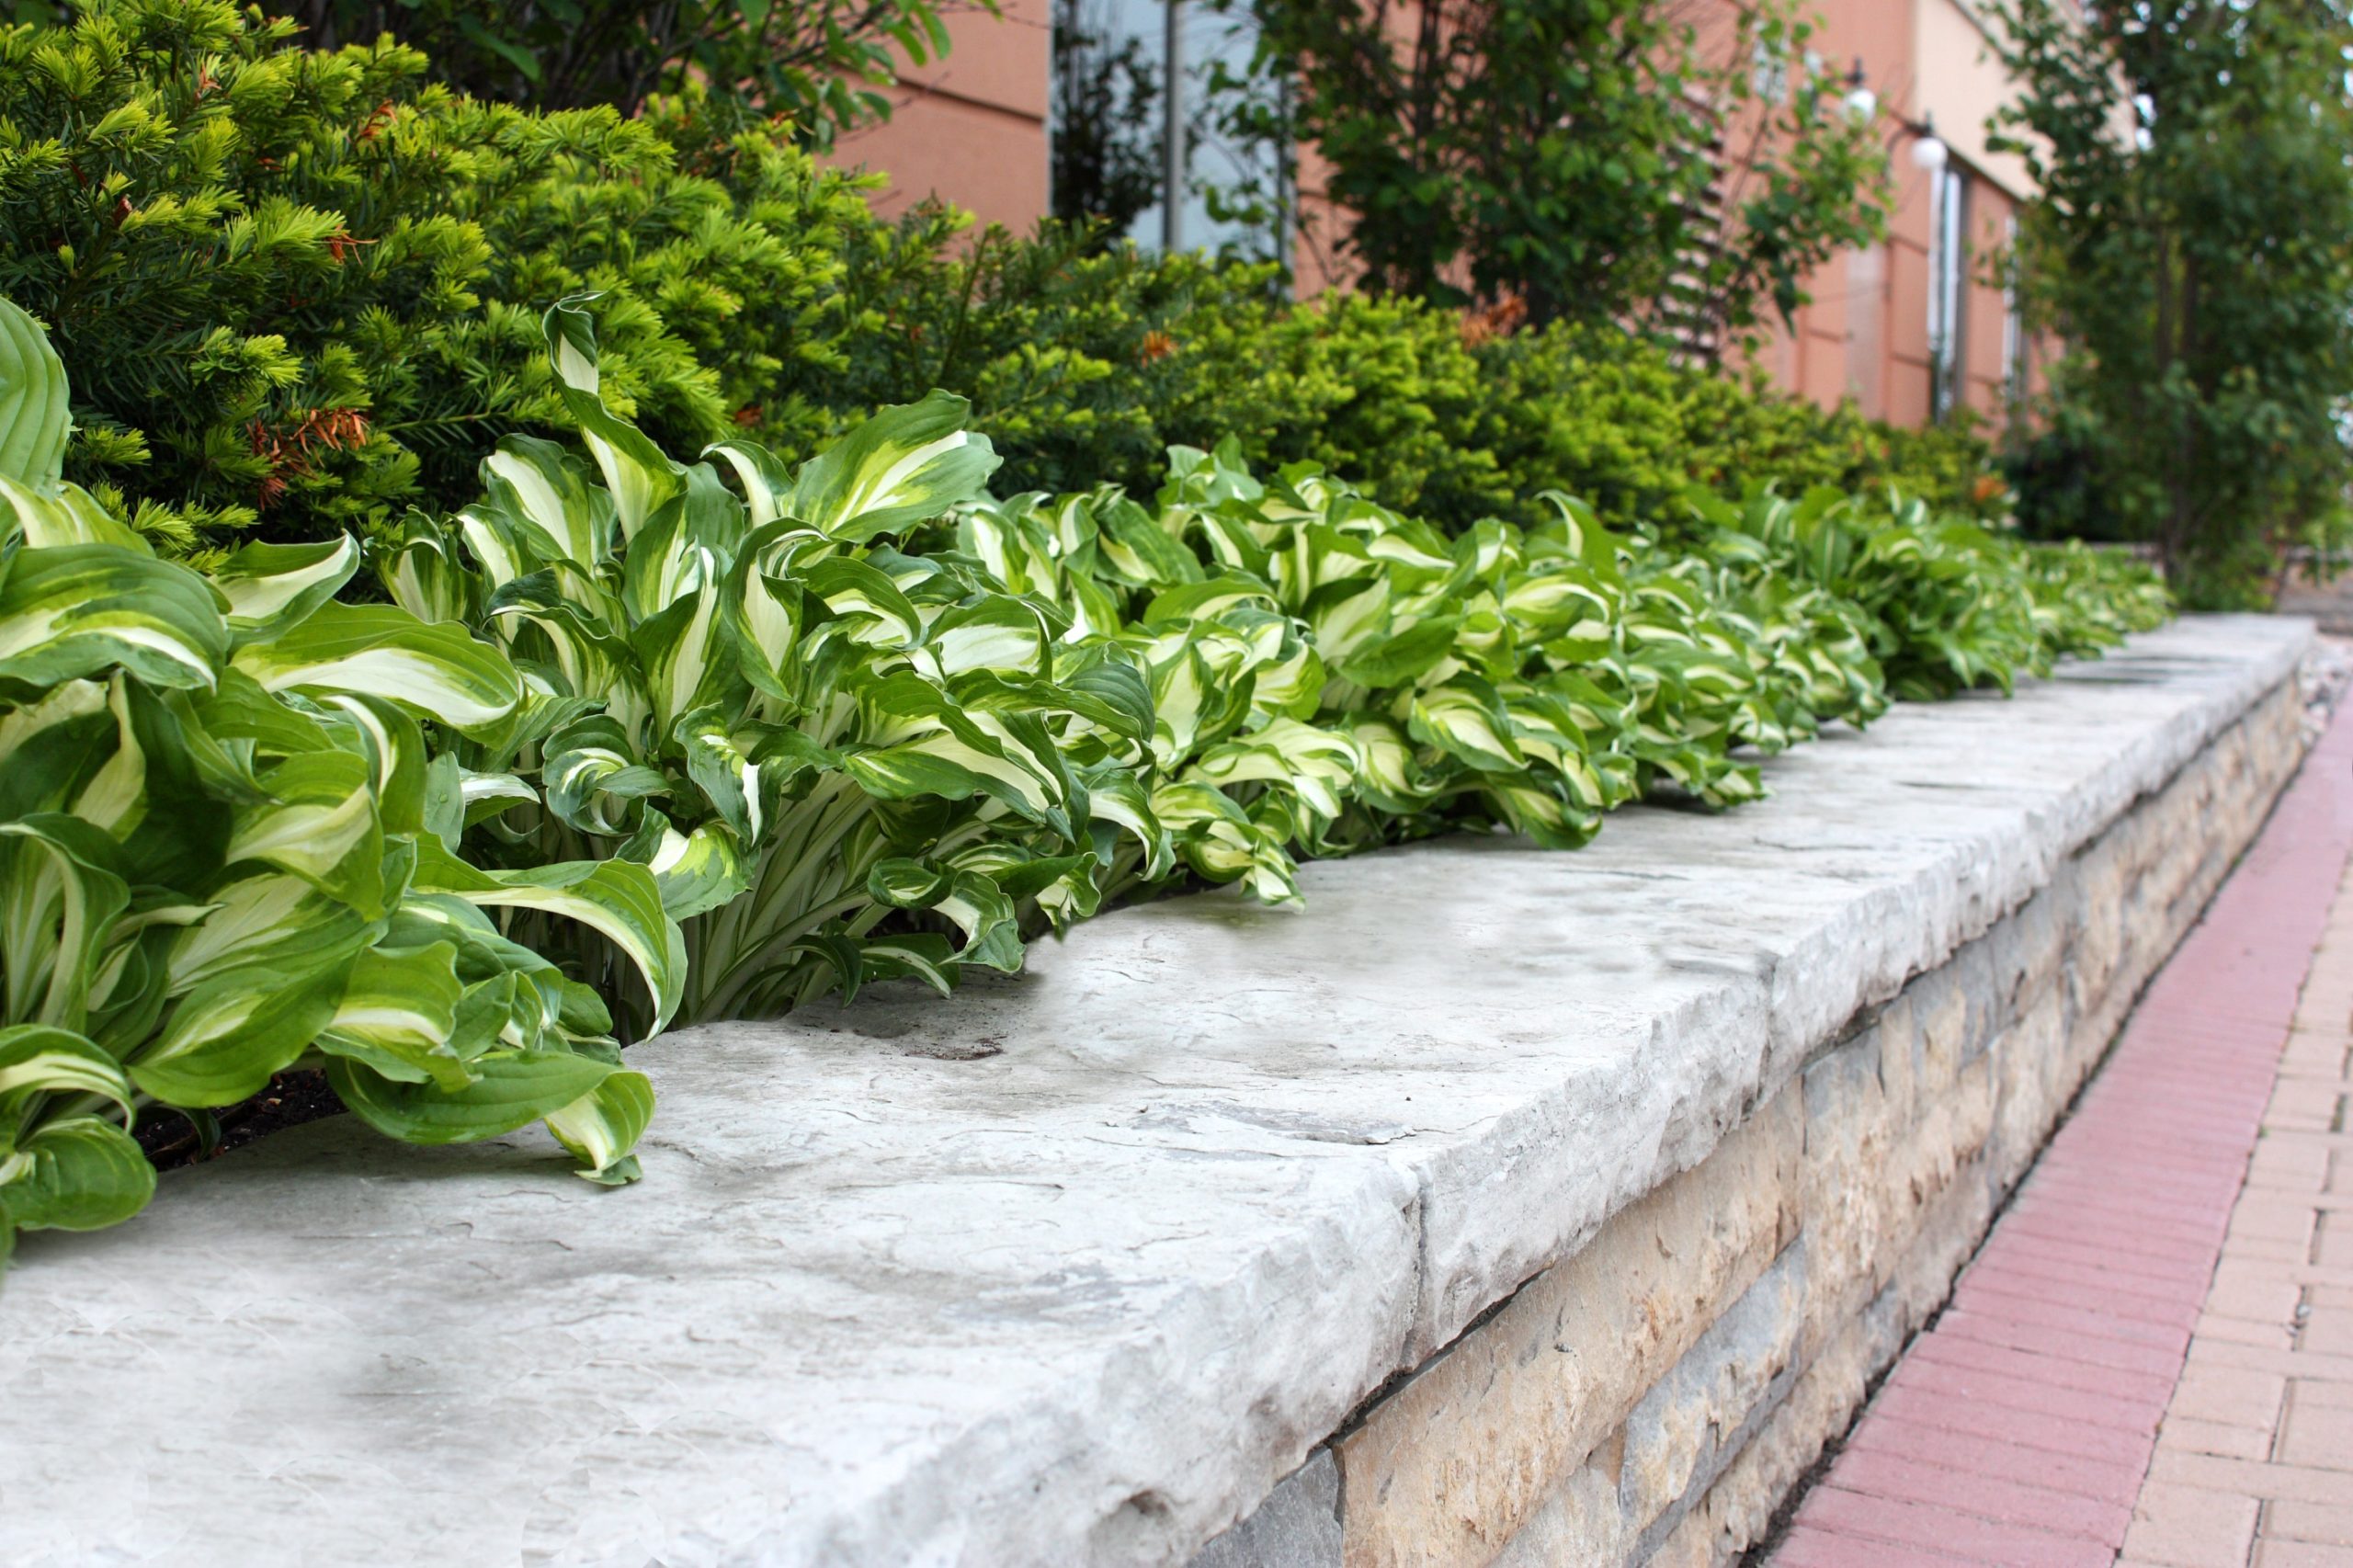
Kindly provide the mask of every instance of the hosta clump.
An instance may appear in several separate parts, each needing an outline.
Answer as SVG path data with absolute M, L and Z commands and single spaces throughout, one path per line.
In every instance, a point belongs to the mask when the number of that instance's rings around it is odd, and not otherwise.
M 452 852 L 469 806 L 462 778 L 427 735 L 503 736 L 532 722 L 521 679 L 502 653 L 455 626 L 431 626 L 395 608 L 334 602 L 358 562 L 352 541 L 245 547 L 210 578 L 154 556 L 136 534 L 58 475 L 68 426 L 63 369 L 28 316 L 0 301 L 0 1255 L 23 1228 L 93 1229 L 129 1217 L 152 1193 L 153 1174 L 129 1130 L 145 1107 L 175 1107 L 199 1121 L 297 1063 L 321 1064 L 351 1109 L 392 1136 L 429 1143 L 494 1136 L 542 1119 L 597 1180 L 627 1180 L 652 1102 L 644 1076 L 620 1068 L 606 1008 L 596 994 L 504 933 L 492 912 L 527 908 L 594 926 L 636 962 L 658 1016 L 673 1009 L 683 957 L 650 873 L 631 864 L 549 864 L 510 873 L 476 869 Z
M 1755 585 L 1786 585 L 1846 601 L 1841 619 L 1861 635 L 1893 697 L 1930 701 L 1984 683 L 2010 691 L 2018 674 L 2047 674 L 2052 652 L 2038 633 L 2021 545 L 1961 517 L 1932 517 L 1919 501 L 1897 502 L 1887 516 L 1834 488 L 1817 487 L 1794 499 L 1763 489 L 1736 503 L 1694 491 L 1689 505 L 1701 528 L 1698 549 Z
M 2174 613 L 2173 600 L 2156 566 L 2121 548 L 2093 548 L 2077 541 L 2025 545 L 2025 564 L 2039 636 L 2055 654 L 2089 657 L 2121 643 L 2127 634 L 2161 627 Z
M 1233 801 L 1158 790 L 1158 736 L 1174 710 L 1156 710 L 1147 644 L 1049 597 L 1012 589 L 976 559 L 912 556 L 892 542 L 958 505 L 978 502 L 996 460 L 986 441 L 963 429 L 964 403 L 942 393 L 880 415 L 793 473 L 752 443 L 722 442 L 692 465 L 675 461 L 601 402 L 589 317 L 570 302 L 548 313 L 549 351 L 595 467 L 548 442 L 511 437 L 483 464 L 484 499 L 449 520 L 415 519 L 382 569 L 392 597 L 424 619 L 469 621 L 507 651 L 527 676 L 537 723 L 460 746 L 477 850 L 488 862 L 524 867 L 574 856 L 643 864 L 687 935 L 686 1019 L 766 1014 L 881 977 L 913 976 L 947 990 L 965 965 L 1017 969 L 1025 922 L 1057 925 L 1094 911 L 1107 884 L 1166 871 L 1174 850 L 1163 815 L 1233 816 Z M 591 938 L 574 954 L 584 973 L 608 971 Z M 1289 862 L 1263 853 L 1265 881 L 1288 887 Z M 563 934 L 527 930 L 553 949 Z
M 1549 522 L 1529 530 L 1491 521 L 1453 539 L 1377 505 L 1308 464 L 1258 481 L 1229 445 L 1214 452 L 1173 449 L 1171 477 L 1150 510 L 1112 489 L 1053 499 L 1035 494 L 971 513 L 958 545 L 1013 582 L 1144 644 L 1163 713 L 1190 714 L 1204 689 L 1252 710 L 1236 733 L 1211 726 L 1212 746 L 1195 754 L 1183 726 L 1164 723 L 1160 759 L 1172 773 L 1231 787 L 1263 835 L 1324 855 L 1477 824 L 1501 824 L 1558 847 L 1585 843 L 1610 807 L 1666 783 L 1719 804 L 1753 797 L 1757 775 L 1733 749 L 1787 744 L 1793 722 L 1775 702 L 1773 652 L 1762 631 L 1711 603 L 1707 582 L 1599 528 L 1586 507 L 1556 496 Z M 1266 657 L 1241 681 L 1159 657 L 1152 639 L 1209 642 L 1257 637 Z M 1273 810 L 1249 801 L 1255 780 L 1279 779 Z
M 1915 499 L 1882 508 L 1819 486 L 1794 500 L 1762 489 L 1738 503 L 1695 492 L 1689 506 L 1701 528 L 1696 546 L 1739 591 L 1808 604 L 1813 625 L 1799 644 L 1806 659 L 1828 674 L 1831 650 L 1858 642 L 1868 650 L 1867 667 L 1842 655 L 1831 659 L 1855 679 L 1881 677 L 1895 698 L 1932 700 L 1982 684 L 2010 691 L 2018 674 L 2046 675 L 2058 656 L 2092 655 L 2169 619 L 2173 608 L 2155 570 L 2126 553 L 2069 545 L 2035 545 L 1965 517 L 1934 516 Z M 1867 720 L 1870 710 L 1835 715 Z

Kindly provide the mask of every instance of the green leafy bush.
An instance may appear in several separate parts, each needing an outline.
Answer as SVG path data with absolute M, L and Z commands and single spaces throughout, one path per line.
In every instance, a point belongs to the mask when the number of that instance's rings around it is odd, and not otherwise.
M 620 863 L 544 863 L 514 873 L 475 869 L 451 852 L 469 807 L 440 737 L 506 735 L 528 710 L 525 683 L 503 655 L 460 629 L 333 597 L 359 562 L 355 542 L 244 546 L 209 576 L 160 558 L 86 493 L 59 478 L 67 429 L 65 375 L 28 316 L 0 301 L 0 1260 L 24 1228 L 89 1229 L 119 1221 L 144 1205 L 154 1176 L 128 1127 L 146 1106 L 172 1107 L 199 1122 L 298 1062 L 324 1065 L 347 1106 L 389 1135 L 427 1144 L 494 1136 L 543 1119 L 595 1180 L 626 1181 L 652 1100 L 644 1075 L 621 1069 L 598 994 L 504 935 L 486 911 L 524 907 L 586 924 L 634 956 L 661 1016 L 674 1009 L 685 956 L 645 868 Z
M 834 427 L 836 416 L 777 391 L 803 366 L 815 377 L 844 368 L 843 339 L 874 325 L 846 312 L 840 281 L 847 233 L 875 226 L 856 178 L 817 169 L 778 129 L 697 94 L 657 100 L 636 120 L 602 108 L 548 115 L 472 100 L 424 82 L 425 57 L 386 41 L 327 51 L 289 47 L 291 28 L 219 0 L 101 0 L 65 28 L 8 27 L 0 37 L 0 225 L 16 241 L 0 255 L 0 289 L 47 324 L 72 376 L 81 416 L 68 472 L 126 497 L 137 527 L 176 547 L 227 545 L 261 519 L 280 538 L 378 528 L 411 500 L 454 507 L 472 491 L 474 465 L 505 432 L 561 427 L 569 417 L 541 359 L 538 315 L 559 296 L 585 288 L 602 290 L 608 395 L 666 440 L 692 448 L 748 425 L 799 444 Z

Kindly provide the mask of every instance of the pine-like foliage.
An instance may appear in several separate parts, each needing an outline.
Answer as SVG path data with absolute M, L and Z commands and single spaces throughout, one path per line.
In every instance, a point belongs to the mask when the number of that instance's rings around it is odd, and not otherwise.
M 475 101 L 425 82 L 425 57 L 389 40 L 328 51 L 294 48 L 292 28 L 217 0 L 98 0 L 65 27 L 0 29 L 0 290 L 48 325 L 74 384 L 79 435 L 67 467 L 82 482 L 121 489 L 143 529 L 184 549 L 222 545 L 264 517 L 279 539 L 375 527 L 411 503 L 465 492 L 479 457 L 505 433 L 568 425 L 541 357 L 539 313 L 566 293 L 600 290 L 607 396 L 665 440 L 689 449 L 745 425 L 788 444 L 828 423 L 773 389 L 837 364 L 851 321 L 838 278 L 847 232 L 873 225 L 857 176 L 819 170 L 779 127 L 695 95 L 657 101 L 633 121 L 605 108 L 543 114 Z

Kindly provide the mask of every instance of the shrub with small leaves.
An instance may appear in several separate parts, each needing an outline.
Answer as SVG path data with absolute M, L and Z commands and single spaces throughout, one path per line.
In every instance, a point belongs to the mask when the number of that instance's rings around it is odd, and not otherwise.
M 844 337 L 873 325 L 847 312 L 839 277 L 847 233 L 875 226 L 856 177 L 818 169 L 780 128 L 695 93 L 655 101 L 635 120 L 601 108 L 546 115 L 470 99 L 425 82 L 426 58 L 388 40 L 329 51 L 293 47 L 293 28 L 220 0 L 97 0 L 67 26 L 0 28 L 0 286 L 48 327 L 74 381 L 78 428 L 68 472 L 126 501 L 137 527 L 175 547 L 224 546 L 262 519 L 278 538 L 373 529 L 412 500 L 457 506 L 471 490 L 475 464 L 504 433 L 569 425 L 540 354 L 540 312 L 567 292 L 601 290 L 608 397 L 665 438 L 691 448 L 751 425 L 774 437 L 805 439 L 836 422 L 775 390 L 797 368 L 840 370 Z

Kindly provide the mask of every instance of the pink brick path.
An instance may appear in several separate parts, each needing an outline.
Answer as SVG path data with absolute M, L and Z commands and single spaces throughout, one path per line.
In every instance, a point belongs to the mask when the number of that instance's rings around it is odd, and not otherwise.
M 2353 712 L 2326 732 L 2252 849 L 2143 998 L 2106 1064 L 1971 1265 L 1936 1325 L 1910 1346 L 1825 1475 L 1804 1498 L 1773 1562 L 1780 1568 L 1960 1568 L 1961 1564 L 2295 1568 L 2353 1567 L 2353 1148 L 2345 1098 L 2353 1089 Z

